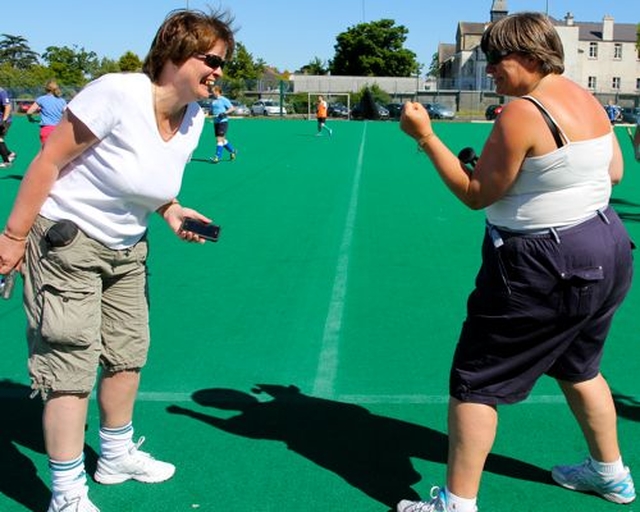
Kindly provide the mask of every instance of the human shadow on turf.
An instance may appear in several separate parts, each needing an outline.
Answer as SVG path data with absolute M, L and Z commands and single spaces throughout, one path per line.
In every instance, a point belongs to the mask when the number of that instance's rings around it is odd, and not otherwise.
M 31 459 L 20 451 L 19 446 L 45 456 L 42 426 L 42 400 L 38 397 L 30 398 L 31 390 L 28 386 L 8 380 L 0 380 L 0 409 L 2 413 L 2 421 L 0 421 L 0 493 L 20 504 L 30 511 L 41 512 L 48 508 L 51 493 Z M 85 464 L 91 474 L 97 463 L 97 453 L 85 445 Z
M 20 181 L 24 178 L 23 177 L 22 175 L 10 174 L 9 175 L 5 175 L 0 177 L 0 179 L 4 180 L 11 179 Z
M 29 395 L 31 391 L 27 386 L 3 379 L 0 383 L 0 407 L 3 417 L 0 423 L 0 493 L 21 504 L 29 510 L 39 512 L 47 509 L 49 503 L 50 491 L 38 474 L 34 463 L 18 449 L 18 445 L 39 453 L 44 453 L 43 435 L 41 427 L 42 403 L 41 399 L 30 399 Z
M 373 414 L 362 406 L 303 395 L 296 386 L 261 384 L 252 388 L 252 394 L 230 389 L 215 388 L 199 390 L 191 396 L 198 405 L 240 412 L 228 419 L 206 414 L 174 405 L 167 407 L 168 412 L 191 417 L 229 433 L 255 439 L 281 440 L 290 449 L 320 466 L 337 474 L 350 484 L 381 503 L 393 507 L 402 499 L 419 499 L 418 495 L 412 488 L 421 478 L 412 465 L 411 457 L 445 464 L 447 457 L 447 435 L 438 431 L 401 420 Z M 486 471 L 514 478 L 552 485 L 549 471 L 517 459 L 491 454 L 486 465 Z M 256 396 L 264 393 L 273 399 L 261 402 Z
M 640 422 L 640 401 L 633 397 L 616 392 L 612 390 L 612 394 L 618 416 L 624 418 L 634 421 Z

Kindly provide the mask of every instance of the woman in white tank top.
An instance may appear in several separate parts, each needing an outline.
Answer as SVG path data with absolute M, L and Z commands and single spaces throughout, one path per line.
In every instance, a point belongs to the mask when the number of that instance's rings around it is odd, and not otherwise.
M 564 76 L 564 56 L 561 41 L 549 18 L 539 13 L 516 13 L 494 22 L 484 33 L 481 45 L 498 94 L 513 97 L 498 117 L 473 169 L 467 168 L 437 136 L 424 108 L 418 102 L 405 104 L 400 127 L 418 143 L 450 191 L 469 208 L 486 210 L 488 227 L 483 245 L 483 258 L 455 354 L 450 378 L 449 453 L 446 485 L 424 502 L 401 501 L 397 512 L 474 511 L 484 464 L 493 444 L 497 429 L 497 405 L 524 401 L 539 378 L 546 374 L 557 380 L 584 434 L 589 453 L 586 463 L 552 468 L 554 481 L 572 490 L 593 492 L 615 503 L 630 503 L 636 496 L 629 468 L 623 465 L 617 439 L 616 413 L 612 396 L 599 368 L 604 342 L 613 315 L 629 289 L 632 272 L 631 243 L 616 213 L 608 206 L 611 187 L 622 179 L 623 163 L 620 148 L 605 112 L 592 94 Z

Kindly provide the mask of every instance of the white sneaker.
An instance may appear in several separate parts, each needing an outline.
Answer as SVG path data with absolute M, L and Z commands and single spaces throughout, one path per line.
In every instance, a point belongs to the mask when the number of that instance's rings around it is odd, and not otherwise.
M 138 449 L 143 444 L 145 437 L 140 437 L 137 443 L 131 445 L 127 454 L 110 460 L 100 457 L 98 460 L 97 469 L 93 479 L 102 484 L 117 484 L 131 479 L 146 483 L 157 483 L 167 480 L 172 477 L 175 472 L 175 466 L 169 463 L 156 460 L 149 454 Z
M 47 512 L 100 512 L 98 508 L 88 499 L 88 490 L 87 486 L 83 486 L 82 491 L 78 494 L 66 494 L 61 496 L 56 499 L 52 498 Z
M 398 503 L 397 508 L 397 512 L 446 512 L 447 507 L 444 488 L 432 487 L 430 494 L 432 498 L 428 501 L 417 501 L 403 500 Z
M 397 512 L 445 512 L 449 511 L 446 499 L 445 489 L 437 487 L 432 487 L 430 494 L 431 498 L 429 501 L 415 501 L 403 500 L 398 503 L 397 508 Z M 477 512 L 478 510 L 477 506 L 474 506 L 474 510 Z

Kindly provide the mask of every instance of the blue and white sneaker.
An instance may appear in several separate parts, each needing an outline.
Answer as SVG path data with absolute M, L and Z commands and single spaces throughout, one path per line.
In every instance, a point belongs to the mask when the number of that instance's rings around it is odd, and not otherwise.
M 629 468 L 625 466 L 621 473 L 614 475 L 603 475 L 596 472 L 593 468 L 588 458 L 584 463 L 574 465 L 556 466 L 552 468 L 552 477 L 554 481 L 563 487 L 571 490 L 596 493 L 605 499 L 612 502 L 622 504 L 630 503 L 635 500 L 636 496 L 634 484 Z

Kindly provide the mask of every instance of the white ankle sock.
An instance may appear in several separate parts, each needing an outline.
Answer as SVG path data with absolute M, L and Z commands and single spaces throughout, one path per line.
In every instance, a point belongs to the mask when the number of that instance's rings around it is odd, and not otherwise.
M 49 459 L 49 464 L 51 479 L 53 499 L 55 499 L 65 494 L 75 494 L 81 490 L 86 484 L 86 476 L 84 464 L 84 454 L 81 455 L 75 459 L 67 461 L 60 461 Z
M 459 497 L 452 493 L 447 489 L 445 489 L 445 494 L 447 506 L 447 512 L 476 512 L 477 510 L 476 504 L 477 498 L 469 499 Z
M 106 459 L 113 459 L 127 454 L 132 444 L 132 440 L 134 431 L 131 421 L 127 424 L 119 428 L 109 428 L 101 427 L 99 432 L 100 442 L 100 455 Z
M 598 473 L 602 475 L 614 475 L 620 473 L 624 471 L 624 466 L 621 457 L 617 460 L 613 462 L 609 463 L 600 462 L 590 457 L 590 463 L 592 468 Z

